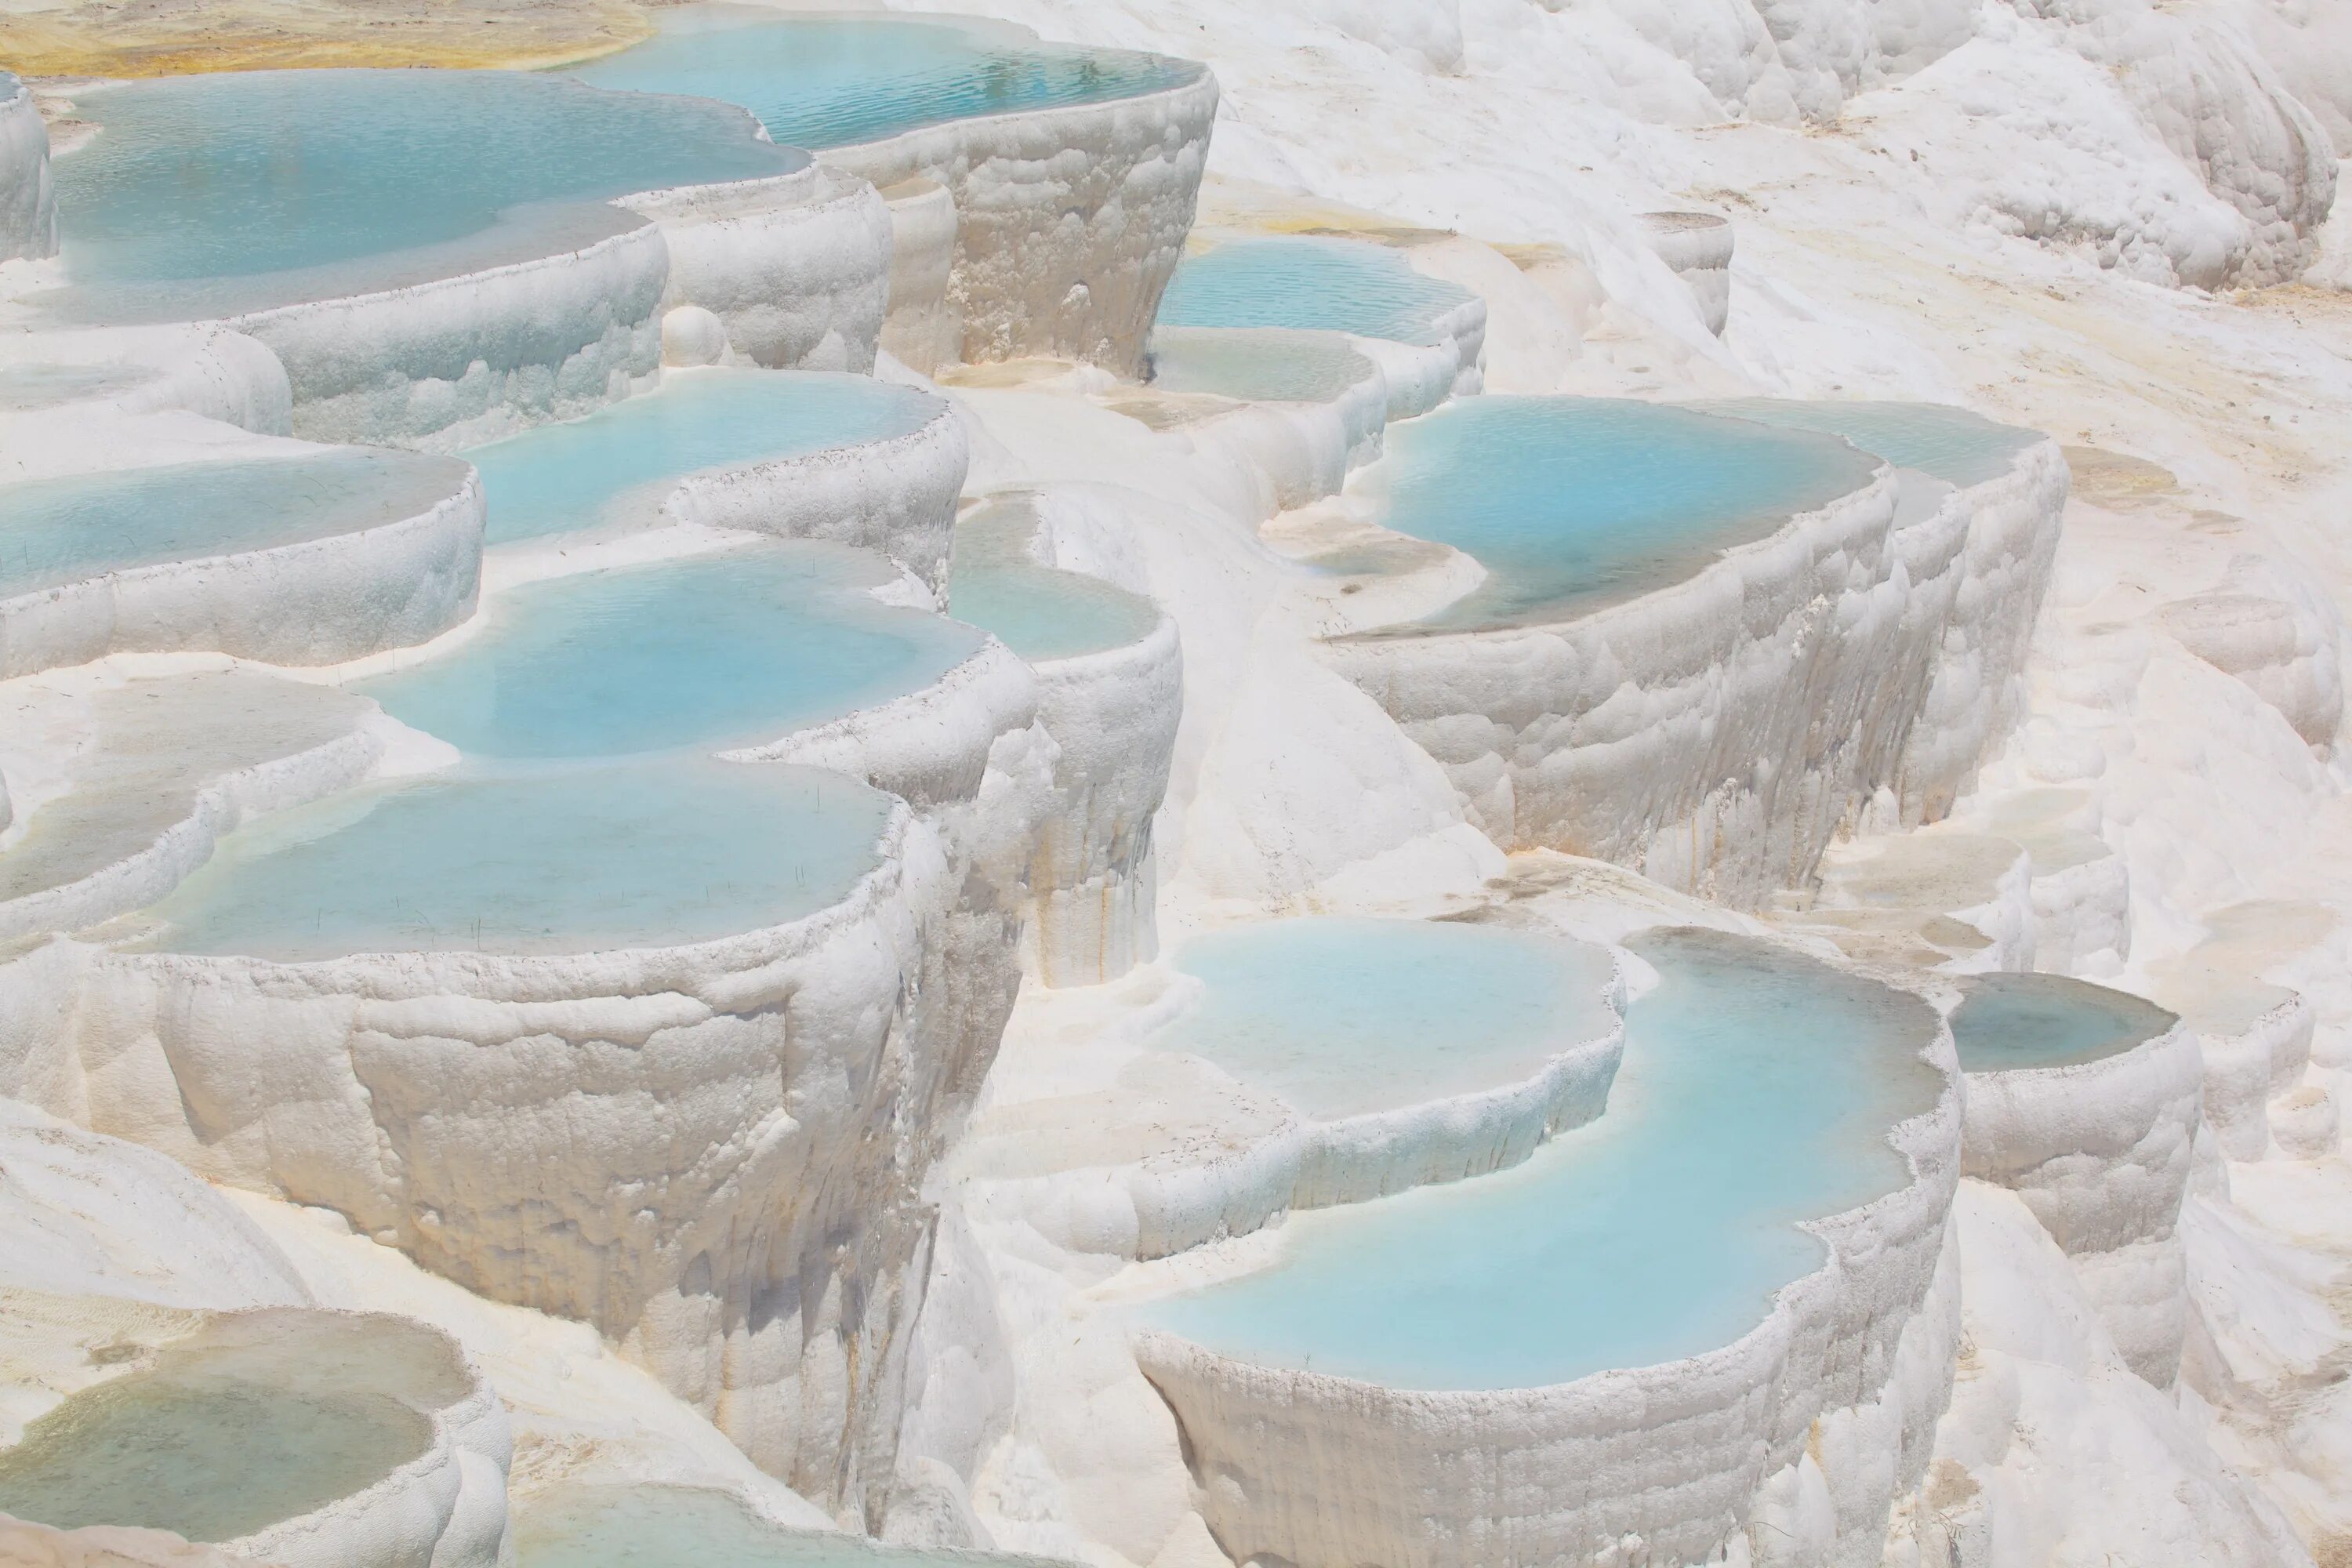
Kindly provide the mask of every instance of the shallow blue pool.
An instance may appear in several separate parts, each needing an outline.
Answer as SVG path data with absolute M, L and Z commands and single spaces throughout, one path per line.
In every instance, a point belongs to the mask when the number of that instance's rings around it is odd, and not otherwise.
M 747 466 L 908 435 L 929 422 L 941 408 L 938 400 L 914 389 L 852 374 L 744 369 L 709 369 L 670 374 L 656 392 L 614 403 L 583 419 L 541 426 L 465 453 L 481 472 L 488 514 L 487 539 L 500 543 L 595 527 L 639 512 L 649 515 L 677 479 L 699 470 Z
M 1177 967 L 1203 983 L 1201 999 L 1152 1040 L 1156 1047 L 1195 1054 L 1245 1081 L 1270 1088 L 1301 1111 L 1323 1121 L 1404 1106 L 1523 1080 L 1564 1049 L 1604 1036 L 1615 1021 L 1606 997 L 1613 965 L 1606 952 L 1577 942 L 1484 925 L 1360 918 L 1310 918 L 1252 924 L 1192 939 L 1177 954 Z
M 1157 324 L 1174 327 L 1277 328 L 1330 331 L 1413 343 L 1433 343 L 1439 320 L 1475 299 L 1468 289 L 1415 272 L 1400 251 L 1371 242 L 1304 237 L 1227 241 L 1185 257 L 1176 268 L 1160 306 Z
M 731 1494 L 711 1489 L 644 1483 L 602 1486 L 570 1484 L 536 1493 L 514 1508 L 515 1568 L 940 1568 L 951 1564 L 971 1565 L 1043 1563 L 1040 1560 L 961 1551 L 929 1551 L 887 1545 L 853 1534 L 783 1529 L 757 1518 Z
M 483 629 L 442 655 L 352 685 L 404 722 L 449 742 L 469 755 L 506 758 L 605 757 L 682 747 L 755 744 L 929 685 L 982 646 L 979 632 L 932 614 L 879 605 L 866 590 L 895 576 L 877 557 L 838 547 L 780 541 L 713 555 L 585 573 L 519 586 L 496 599 Z
M 1896 466 L 1918 470 L 1963 488 L 1992 479 L 2006 472 L 2018 452 L 2045 438 L 2037 431 L 1997 424 L 1957 406 L 1914 403 L 1735 399 L 1689 405 L 1693 408 L 1790 428 L 1806 429 L 1838 436 Z
M 950 611 L 957 619 L 992 634 L 1025 661 L 1040 662 L 1105 651 L 1140 641 L 1158 622 L 1158 610 L 1150 601 L 1093 577 L 1043 566 L 1026 555 L 1025 545 L 1034 521 L 1020 510 L 990 505 L 961 521 L 956 531 L 950 586 Z
M 428 950 L 563 953 L 700 942 L 784 922 L 835 903 L 875 863 L 890 798 L 835 773 L 671 757 L 616 765 L 540 770 L 502 776 L 437 777 L 372 787 L 273 816 L 226 837 L 205 865 L 147 913 L 158 924 L 136 943 L 152 950 L 300 962 L 357 952 Z
M 874 141 L 947 121 L 1128 98 L 1196 80 L 1205 68 L 1193 62 L 1131 51 L 1048 43 L 943 19 L 884 16 L 793 16 L 762 7 L 712 5 L 661 12 L 656 37 L 568 72 L 597 86 L 651 92 L 689 94 L 740 105 L 759 118 L 778 143 L 825 149 Z
M 1567 619 L 1691 576 L 1727 549 L 1769 536 L 1792 517 L 1865 486 L 1878 461 L 1830 437 L 1702 415 L 1663 405 L 1607 399 L 1489 395 L 1463 401 L 1390 429 L 1385 458 L 1362 472 L 1360 487 L 1388 528 L 1459 548 L 1488 568 L 1490 577 L 1472 594 L 1423 625 L 1460 629 Z
M 1821 1264 L 1822 1247 L 1793 1222 L 1843 1212 L 1900 1186 L 1906 1166 L 1886 1139 L 1896 1121 L 1933 1107 L 1940 1078 L 1918 1055 L 1936 1031 L 1926 1003 L 1753 940 L 1675 930 L 1635 937 L 1629 945 L 1659 970 L 1664 983 L 1630 1008 L 1624 1058 L 1601 1120 L 1558 1137 L 1523 1164 L 1499 1173 L 1287 1219 L 1279 1260 L 1263 1271 L 1146 1308 L 1149 1321 L 1235 1358 L 1417 1389 L 1492 1389 L 1547 1385 L 1605 1369 L 1649 1365 L 1727 1344 L 1762 1321 L 1774 1292 Z
M 1964 998 L 1950 1018 L 1962 1070 L 1974 1072 L 2055 1068 L 2083 1064 L 2121 1052 L 2166 1032 L 2177 1020 L 2174 1015 L 2137 996 L 2067 977 L 2033 973 L 1974 976 L 1963 982 Z
M 74 289 L 48 302 L 74 312 L 150 319 L 247 309 L 382 289 L 565 252 L 643 221 L 602 204 L 605 198 L 668 186 L 777 175 L 806 165 L 807 154 L 765 142 L 740 109 L 704 101 L 600 91 L 558 77 L 501 71 L 361 69 L 228 72 L 104 85 L 78 91 L 74 112 L 99 128 L 93 139 L 54 161 L 63 262 Z
M 183 464 L 98 472 L 0 486 L 0 595 L 33 592 L 112 571 L 248 551 L 341 535 L 417 516 L 460 490 L 466 466 L 456 459 L 386 451 L 339 449 L 310 456 Z
M 1156 390 L 1178 393 L 1210 394 L 1249 401 L 1330 402 L 1374 374 L 1374 367 L 1341 338 L 1321 333 L 1272 330 L 1179 329 L 1156 332 L 1151 343 L 1150 382 Z

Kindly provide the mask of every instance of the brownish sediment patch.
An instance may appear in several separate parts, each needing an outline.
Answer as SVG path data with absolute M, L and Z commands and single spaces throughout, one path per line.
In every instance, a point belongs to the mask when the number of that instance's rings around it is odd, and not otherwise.
M 594 58 L 648 37 L 655 28 L 646 8 L 628 0 L 0 0 L 0 67 L 27 77 L 131 77 L 305 67 L 401 67 L 533 68 Z

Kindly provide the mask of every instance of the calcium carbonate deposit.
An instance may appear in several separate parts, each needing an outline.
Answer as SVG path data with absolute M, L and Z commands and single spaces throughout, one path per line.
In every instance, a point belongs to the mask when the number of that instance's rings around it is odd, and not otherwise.
M 0 1561 L 25 1568 L 2322 1568 L 2352 1561 L 2352 837 L 2345 606 L 2352 602 L 2352 0 L 980 0 L 969 13 L 609 0 L 447 0 L 415 16 L 361 0 L 0 0 Z

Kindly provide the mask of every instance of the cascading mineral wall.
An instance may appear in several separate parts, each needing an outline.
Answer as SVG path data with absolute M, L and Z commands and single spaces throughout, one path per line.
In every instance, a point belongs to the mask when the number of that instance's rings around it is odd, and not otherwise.
M 46 126 L 29 89 L 13 74 L 0 69 L 0 259 L 48 257 L 57 249 L 57 221 L 48 161 L 49 150 Z
M 1108 101 L 953 121 L 878 142 L 826 149 L 823 157 L 885 189 L 924 178 L 946 188 L 957 214 L 958 237 L 945 307 L 962 321 L 961 358 L 972 363 L 1036 355 L 1087 360 L 1126 375 L 1137 373 L 1151 321 L 1191 226 L 1219 91 L 1205 69 L 1195 79 L 1166 90 Z
M 1693 1358 L 1540 1388 L 1481 1392 L 1399 1390 L 1309 1372 L 1245 1364 L 1157 1329 L 1138 1331 L 1138 1361 L 1177 1415 L 1204 1514 L 1221 1549 L 1235 1561 L 1279 1560 L 1311 1568 L 1383 1563 L 1444 1568 L 1500 1563 L 1705 1563 L 1737 1540 L 1759 1562 L 1876 1564 L 1895 1496 L 1919 1484 L 1948 1394 L 1958 1326 L 1958 1259 L 1947 1222 L 1960 1168 L 1961 1102 L 1948 1031 L 1937 1030 L 1931 1056 L 1946 1075 L 1935 1109 L 1894 1129 L 1893 1140 L 1911 1166 L 1908 1184 L 1863 1207 L 1811 1226 L 1829 1250 L 1823 1266 L 1780 1290 L 1766 1321 L 1731 1345 Z M 1833 1523 L 1824 1542 L 1791 1533 L 1809 1486 L 1823 1487 Z M 1826 1437 L 1863 1462 L 1839 1465 Z

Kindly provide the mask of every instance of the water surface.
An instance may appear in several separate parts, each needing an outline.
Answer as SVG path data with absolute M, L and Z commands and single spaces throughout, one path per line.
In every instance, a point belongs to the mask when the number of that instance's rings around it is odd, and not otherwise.
M 762 6 L 689 5 L 659 14 L 660 31 L 653 39 L 569 71 L 579 79 L 605 88 L 699 96 L 739 105 L 757 116 L 778 143 L 825 149 L 874 141 L 929 125 L 977 116 L 1056 108 L 1138 96 L 1196 80 L 1204 68 L 1193 62 L 1132 51 L 1049 43 L 941 18 L 793 16 Z
M 2084 1064 L 2119 1053 L 2166 1032 L 2177 1020 L 2174 1015 L 2137 996 L 2071 978 L 2035 973 L 1996 973 L 1964 980 L 1964 997 L 1950 1021 L 1962 1070 L 1973 1072 L 2054 1068 Z
M 190 463 L 103 471 L 0 486 L 0 595 L 33 592 L 113 571 L 278 546 L 354 532 L 420 515 L 463 487 L 466 465 L 455 459 L 394 452 L 342 448 L 309 456 Z
M 1813 430 L 1840 437 L 1896 466 L 1915 469 L 1964 488 L 2006 474 L 2017 453 L 2046 437 L 2032 430 L 2000 425 L 1957 406 L 1916 403 L 1736 399 L 1690 405 L 1694 408 L 1789 428 Z
M 1616 1021 L 1605 997 L 1614 967 L 1607 952 L 1579 942 L 1474 923 L 1331 917 L 1255 923 L 1192 939 L 1176 954 L 1177 968 L 1204 983 L 1201 999 L 1154 1038 L 1155 1047 L 1200 1056 L 1241 1079 L 1268 1087 L 1306 1114 L 1328 1121 L 1525 1080 L 1566 1047 L 1603 1037 Z
M 463 1369 L 438 1335 L 397 1319 L 274 1310 L 226 1317 L 154 1352 L 152 1364 L 79 1392 L 28 1426 L 20 1444 L 0 1451 L 0 1511 L 67 1530 L 103 1524 L 167 1530 L 199 1542 L 228 1542 L 360 1491 L 425 1452 L 432 1436 L 429 1411 L 465 1393 Z
M 1361 473 L 1358 488 L 1392 531 L 1460 548 L 1489 569 L 1489 578 L 1468 596 L 1421 624 L 1431 628 L 1458 629 L 1565 620 L 1689 577 L 1732 547 L 1769 537 L 1796 514 L 1819 508 L 1869 483 L 1878 461 L 1830 437 L 1702 415 L 1654 403 L 1573 397 L 1488 395 L 1462 401 L 1390 428 L 1385 458 Z
M 958 523 L 950 584 L 950 612 L 960 620 L 992 634 L 1025 661 L 1041 662 L 1105 651 L 1140 641 L 1159 621 L 1158 610 L 1151 601 L 1090 576 L 1044 566 L 1025 552 L 1036 522 L 1024 508 L 992 504 Z
M 1650 1365 L 1728 1344 L 1763 1320 L 1774 1292 L 1821 1265 L 1824 1248 L 1795 1222 L 1843 1212 L 1901 1186 L 1907 1169 L 1886 1138 L 1896 1121 L 1933 1108 L 1941 1080 L 1918 1054 L 1935 1034 L 1934 1013 L 1920 1000 L 1750 939 L 1689 930 L 1649 932 L 1628 942 L 1663 978 L 1628 1011 L 1625 1052 L 1604 1117 L 1549 1142 L 1526 1163 L 1501 1173 L 1287 1219 L 1279 1260 L 1266 1269 L 1146 1308 L 1147 1321 L 1234 1358 L 1410 1388 L 1478 1390 L 1548 1385 L 1606 1369 Z
M 656 391 L 607 405 L 583 419 L 540 426 L 466 452 L 480 471 L 488 510 L 488 539 L 498 544 L 588 529 L 652 510 L 682 477 L 699 471 L 775 461 L 911 434 L 940 414 L 940 401 L 910 388 L 846 374 L 718 368 L 670 374 Z
M 1186 256 L 1176 268 L 1158 311 L 1157 323 L 1165 327 L 1276 328 L 1328 331 L 1418 344 L 1436 342 L 1438 321 L 1476 298 L 1460 286 L 1422 275 L 1394 248 L 1366 241 L 1304 237 L 1227 241 Z
M 839 774 L 811 769 L 675 759 L 502 775 L 436 777 L 365 788 L 269 816 L 223 839 L 210 860 L 147 913 L 148 933 L 136 944 L 152 950 L 300 962 L 360 952 L 430 950 L 541 954 L 681 945 L 781 924 L 835 903 L 877 859 L 877 840 L 890 810 L 890 798 Z
M 494 600 L 482 630 L 440 655 L 351 686 L 404 722 L 450 742 L 470 756 L 535 758 L 609 756 L 683 747 L 757 744 L 929 686 L 982 647 L 979 632 L 935 615 L 878 604 L 866 590 L 897 575 L 876 557 L 837 546 L 782 540 L 717 554 L 584 573 L 513 587 Z
M 149 320 L 237 310 L 390 288 L 562 253 L 643 222 L 603 204 L 607 198 L 657 188 L 778 175 L 807 165 L 807 154 L 759 139 L 757 124 L 731 105 L 598 90 L 556 77 L 499 70 L 340 69 L 226 72 L 108 84 L 77 90 L 73 110 L 97 134 L 53 162 L 64 267 L 74 288 L 46 302 L 77 314 Z
M 943 1564 L 1013 1565 L 1042 1561 L 989 1553 L 895 1547 L 852 1534 L 787 1529 L 761 1521 L 732 1495 L 714 1489 L 648 1484 L 604 1486 L 567 1485 L 537 1494 L 515 1508 L 515 1568 L 920 1568 Z

